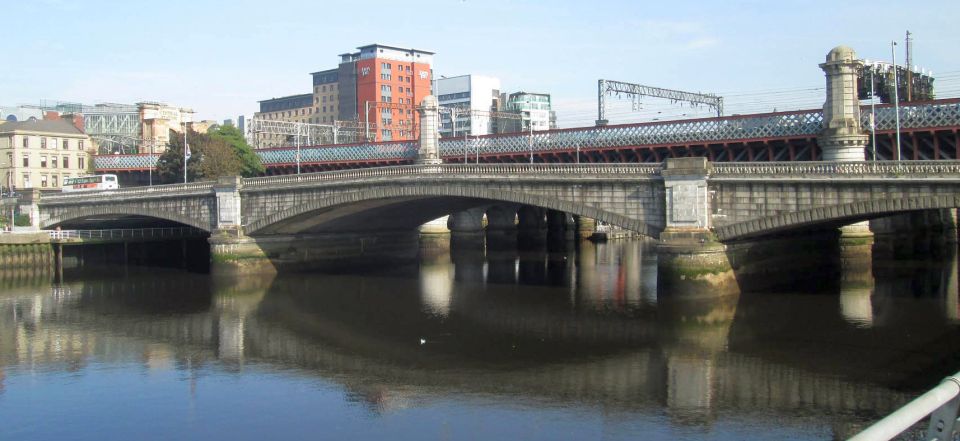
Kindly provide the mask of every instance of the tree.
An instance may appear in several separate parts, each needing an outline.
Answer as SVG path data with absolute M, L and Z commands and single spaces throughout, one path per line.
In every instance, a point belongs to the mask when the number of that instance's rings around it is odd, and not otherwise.
M 167 150 L 159 157 L 156 167 L 160 182 L 165 184 L 176 183 L 182 183 L 184 180 L 184 151 L 183 136 L 171 130 L 169 134 L 170 141 Z M 192 156 L 188 164 L 188 176 L 190 180 L 196 180 L 197 178 L 195 165 L 200 157 Z M 195 146 L 198 144 L 197 133 L 190 131 L 188 136 L 192 154 L 196 156 Z
M 241 168 L 240 172 L 243 177 L 251 177 L 263 174 L 265 170 L 258 157 L 246 140 L 240 130 L 232 125 L 221 125 L 207 133 L 212 139 L 220 139 L 224 141 L 233 148 L 241 164 Z
M 188 181 L 205 180 L 214 180 L 222 176 L 234 176 L 238 175 L 249 177 L 263 173 L 264 169 L 257 156 L 243 138 L 241 132 L 231 126 L 220 126 L 209 134 L 203 134 L 190 130 L 187 136 L 191 154 L 187 167 Z M 184 158 L 183 135 L 171 131 L 167 150 L 158 159 L 157 170 L 161 183 L 183 183 L 183 164 Z
M 206 136 L 201 137 L 204 142 L 199 146 L 197 150 L 200 155 L 196 164 L 196 171 L 198 178 L 206 180 L 213 180 L 223 176 L 236 176 L 241 174 L 242 170 L 242 166 L 240 158 L 235 149 L 223 139 Z

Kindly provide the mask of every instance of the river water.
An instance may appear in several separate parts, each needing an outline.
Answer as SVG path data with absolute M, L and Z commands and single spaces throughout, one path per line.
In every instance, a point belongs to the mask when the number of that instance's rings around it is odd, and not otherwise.
M 878 258 L 857 274 L 833 273 L 818 282 L 718 299 L 686 299 L 656 292 L 656 253 L 649 242 L 627 241 L 498 251 L 472 246 L 425 246 L 419 262 L 358 269 L 353 273 L 221 278 L 174 269 L 120 266 L 66 270 L 61 280 L 46 273 L 12 272 L 0 274 L 0 440 L 370 439 L 413 440 L 844 439 L 914 397 L 960 367 L 956 245 Z

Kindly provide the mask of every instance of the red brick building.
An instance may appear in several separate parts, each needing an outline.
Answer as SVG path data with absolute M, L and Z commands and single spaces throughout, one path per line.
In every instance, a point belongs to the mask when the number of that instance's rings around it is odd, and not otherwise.
M 408 140 L 419 138 L 419 128 L 416 107 L 426 96 L 432 93 L 433 74 L 432 69 L 432 52 L 415 49 L 407 49 L 377 44 L 358 47 L 359 52 L 341 55 L 341 63 L 339 67 L 339 120 L 354 120 L 368 128 L 370 141 Z

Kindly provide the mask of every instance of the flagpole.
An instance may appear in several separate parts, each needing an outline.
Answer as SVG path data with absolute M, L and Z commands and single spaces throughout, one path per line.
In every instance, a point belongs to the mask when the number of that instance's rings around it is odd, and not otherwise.
M 190 156 L 189 153 L 189 147 L 187 141 L 187 134 L 188 128 L 186 122 L 184 122 L 184 183 L 187 183 L 187 162 Z

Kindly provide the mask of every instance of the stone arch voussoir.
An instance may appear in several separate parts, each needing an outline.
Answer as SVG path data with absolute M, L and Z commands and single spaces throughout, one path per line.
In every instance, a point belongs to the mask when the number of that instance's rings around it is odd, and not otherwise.
M 85 206 L 66 210 L 41 222 L 40 228 L 45 228 L 62 223 L 91 216 L 116 215 L 134 215 L 167 220 L 176 222 L 191 226 L 208 232 L 211 231 L 211 223 L 210 219 L 201 219 L 179 215 L 174 213 L 164 212 L 160 210 L 152 210 L 120 205 L 97 205 L 93 206 Z
M 960 194 L 953 194 L 892 199 L 883 199 L 864 201 L 814 208 L 802 211 L 754 219 L 716 228 L 715 232 L 720 242 L 762 235 L 846 219 L 866 218 L 902 212 L 933 209 L 946 209 L 960 207 Z
M 592 218 L 628 229 L 649 237 L 658 237 L 662 227 L 651 225 L 640 219 L 635 219 L 582 203 L 567 201 L 545 196 L 499 189 L 490 189 L 479 186 L 455 186 L 451 187 L 423 185 L 394 187 L 380 186 L 347 193 L 338 193 L 270 214 L 245 225 L 245 234 L 252 235 L 268 227 L 297 216 L 332 207 L 371 200 L 404 197 L 462 197 L 482 199 L 500 202 L 537 206 Z

